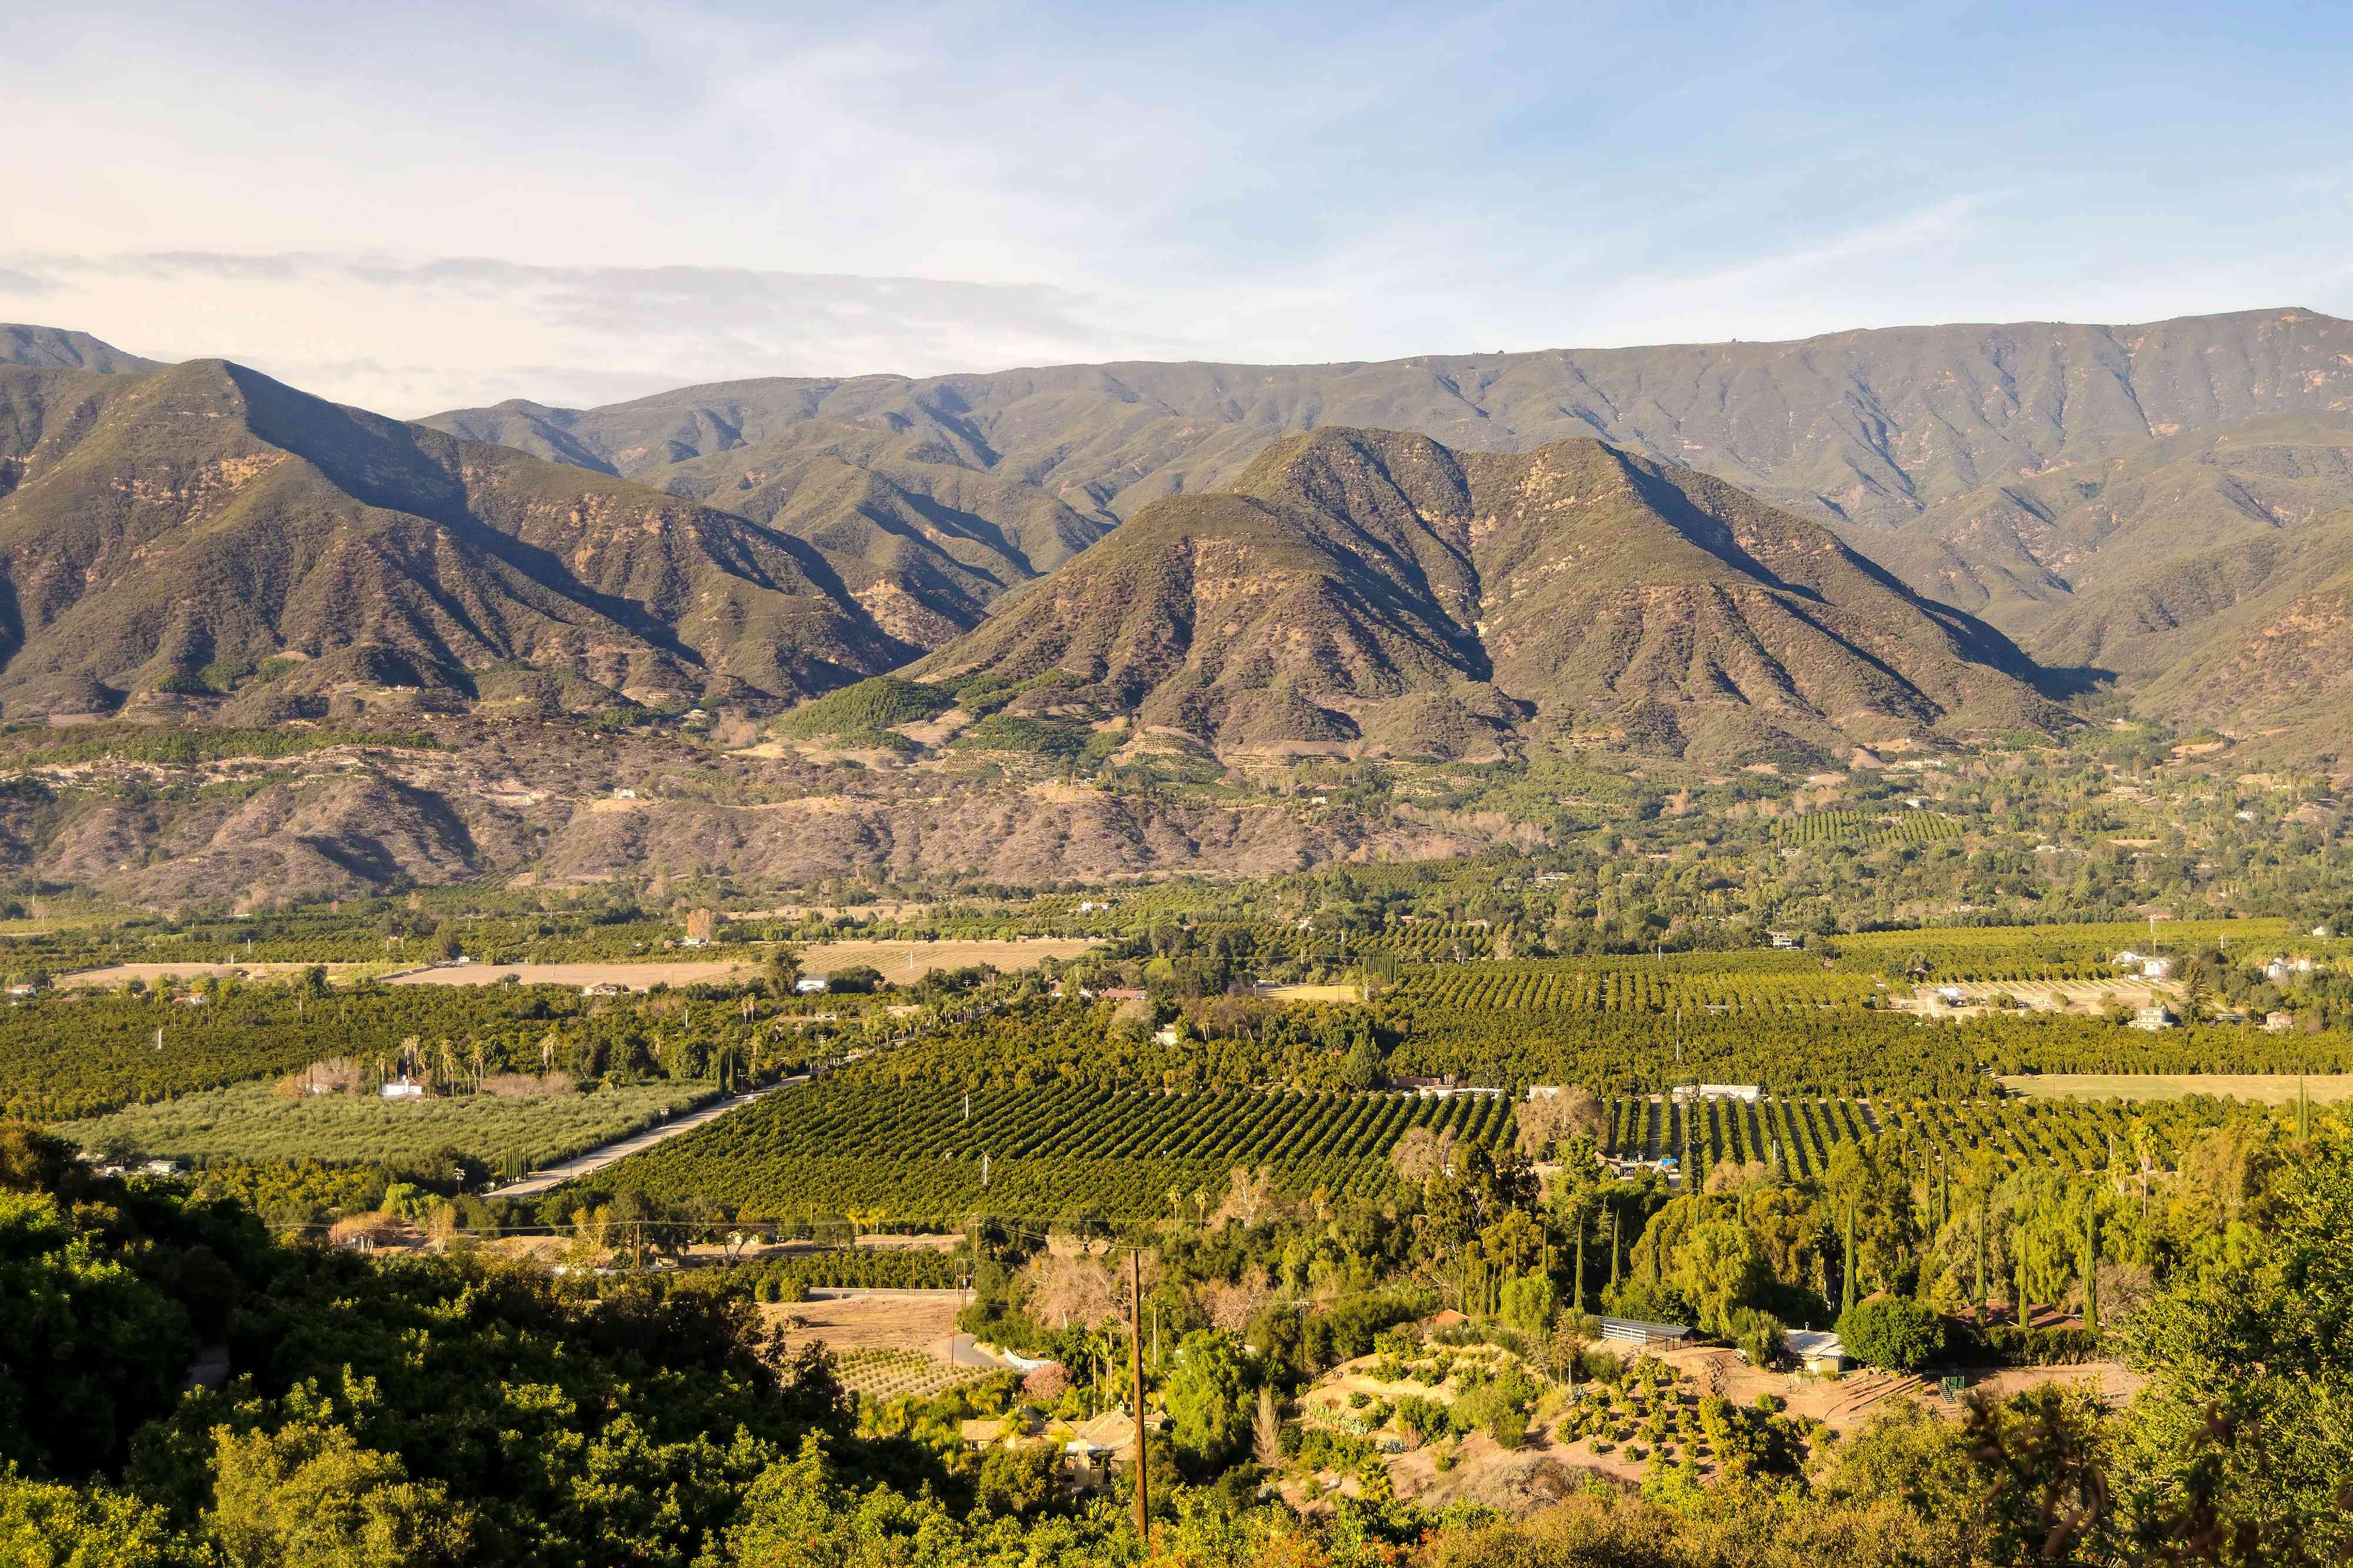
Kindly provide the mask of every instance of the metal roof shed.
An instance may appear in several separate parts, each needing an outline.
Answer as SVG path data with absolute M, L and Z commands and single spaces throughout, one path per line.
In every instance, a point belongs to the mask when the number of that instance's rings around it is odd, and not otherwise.
M 1686 1326 L 1605 1317 L 1600 1320 L 1603 1340 L 1646 1344 L 1678 1344 L 1689 1339 L 1694 1331 Z

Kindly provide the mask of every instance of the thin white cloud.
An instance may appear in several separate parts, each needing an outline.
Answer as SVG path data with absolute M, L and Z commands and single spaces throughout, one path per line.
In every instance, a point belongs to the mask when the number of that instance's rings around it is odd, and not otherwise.
M 334 396 L 405 413 L 518 395 L 572 403 L 735 375 L 934 371 L 1132 356 L 1268 360 L 1376 359 L 1433 352 L 1770 337 L 1928 320 L 2128 319 L 2286 301 L 2353 311 L 2353 101 L 2341 92 L 2348 37 L 2301 33 L 2292 52 L 2039 15 L 2036 49 L 2017 49 L 1973 7 L 1822 5 L 1690 16 L 1632 6 L 1090 8 L 996 3 L 830 10 L 688 1 L 538 0 L 522 10 L 444 1 L 322 12 L 279 0 L 98 0 L 12 19 L 11 132 L 45 153 L 14 173 L 0 230 L 0 312 L 81 329 L 152 355 L 229 354 Z M 2073 68 L 2095 34 L 2102 71 Z
M 407 416 L 521 395 L 549 403 L 607 401 L 692 382 L 765 375 L 833 376 L 883 372 L 922 374 L 1103 357 L 1170 356 L 1193 346 L 1178 337 L 1101 323 L 1085 299 L 1051 287 L 700 268 L 545 267 L 487 258 L 179 252 L 91 257 L 29 255 L 0 274 L 0 300 L 10 293 L 9 275 L 37 276 L 52 300 L 104 301 L 110 331 L 163 358 L 229 357 L 338 398 Z M 484 363 L 482 342 L 498 342 L 501 360 Z

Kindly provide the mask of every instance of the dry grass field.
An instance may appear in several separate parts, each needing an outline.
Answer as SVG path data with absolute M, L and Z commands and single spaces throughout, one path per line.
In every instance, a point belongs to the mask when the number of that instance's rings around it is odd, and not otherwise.
M 811 1340 L 822 1341 L 838 1354 L 884 1348 L 928 1352 L 955 1332 L 955 1315 L 963 1303 L 960 1298 L 900 1298 L 861 1297 L 764 1305 L 759 1309 L 765 1323 L 779 1328 L 786 1345 L 794 1349 Z
M 2007 1090 L 2030 1097 L 2152 1100 L 2179 1098 L 2192 1094 L 2226 1097 L 2269 1105 L 2294 1104 L 2300 1081 L 2314 1103 L 2353 1100 L 2353 1074 L 2315 1075 L 2303 1078 L 2287 1074 L 2053 1074 L 2003 1077 L 1999 1080 Z
M 871 965 L 894 984 L 910 982 L 934 971 L 985 964 L 1008 971 L 1029 967 L 1047 958 L 1068 959 L 1083 953 L 1098 943 L 1084 939 L 1040 939 L 952 941 L 905 943 L 855 941 L 811 945 L 799 951 L 804 972 L 819 973 Z M 529 964 L 446 964 L 393 976 L 389 984 L 481 985 L 502 983 L 511 975 L 522 984 L 552 984 L 575 987 L 608 984 L 640 991 L 660 982 L 674 986 L 739 980 L 757 972 L 765 953 L 755 948 L 744 957 L 728 959 Z
M 264 980 L 286 978 L 315 966 L 304 963 L 230 961 L 220 963 L 185 962 L 124 963 L 75 972 L 58 977 L 58 989 L 78 989 L 118 986 L 134 978 L 153 986 L 160 982 L 198 980 L 207 976 Z M 348 963 L 335 963 L 316 966 L 327 969 L 331 978 L 340 978 L 364 965 Z

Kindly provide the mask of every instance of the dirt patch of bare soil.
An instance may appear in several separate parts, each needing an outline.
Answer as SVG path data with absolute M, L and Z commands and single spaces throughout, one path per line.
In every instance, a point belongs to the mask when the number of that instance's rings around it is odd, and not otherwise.
M 1426 1447 L 1399 1456 L 1389 1462 L 1390 1479 L 1399 1497 L 1435 1510 L 1461 1501 L 1488 1507 L 1512 1517 L 1524 1516 L 1564 1499 L 1597 1477 L 1630 1485 L 1639 1480 L 1642 1467 L 1581 1452 L 1577 1447 L 1556 1444 L 1541 1432 L 1533 1432 L 1518 1449 L 1504 1450 L 1483 1434 L 1472 1434 L 1452 1447 L 1452 1465 L 1443 1472 L 1437 1468 L 1437 1452 Z

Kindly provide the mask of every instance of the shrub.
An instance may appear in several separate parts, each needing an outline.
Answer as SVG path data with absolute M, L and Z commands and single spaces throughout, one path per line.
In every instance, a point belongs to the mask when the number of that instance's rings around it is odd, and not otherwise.
M 1447 1431 L 1449 1426 L 1448 1415 L 1445 1406 L 1435 1401 L 1416 1396 L 1409 1396 L 1398 1401 L 1396 1409 L 1396 1421 L 1400 1429 L 1425 1442 Z
M 1768 1368 L 1780 1359 L 1786 1345 L 1786 1331 L 1781 1322 L 1771 1314 L 1753 1308 L 1741 1308 L 1731 1314 L 1728 1326 L 1736 1343 L 1751 1363 L 1760 1368 Z
M 1968 1364 L 2007 1366 L 2077 1364 L 2099 1359 L 2103 1353 L 2100 1336 L 2082 1328 L 2034 1328 L 2008 1324 L 1976 1325 L 1964 1321 L 1948 1325 L 1954 1355 Z
M 1841 1318 L 1837 1331 L 1847 1352 L 1869 1366 L 1903 1372 L 1915 1369 L 1937 1358 L 1944 1350 L 1944 1321 L 1936 1312 L 1916 1300 L 1891 1296 L 1876 1296 L 1859 1303 Z
M 1558 1294 L 1550 1278 L 1540 1273 L 1521 1276 L 1506 1282 L 1502 1293 L 1502 1320 L 1507 1327 L 1527 1334 L 1547 1334 L 1558 1310 Z

